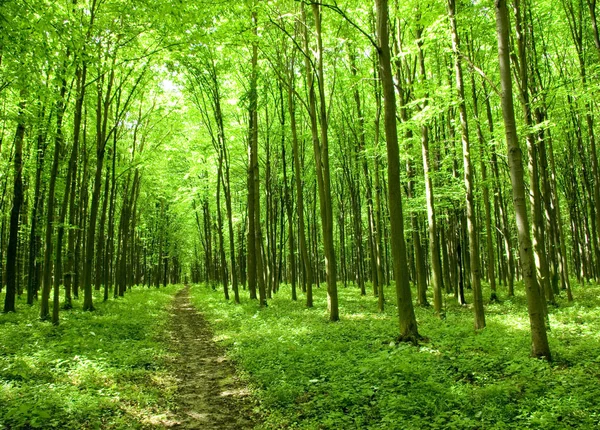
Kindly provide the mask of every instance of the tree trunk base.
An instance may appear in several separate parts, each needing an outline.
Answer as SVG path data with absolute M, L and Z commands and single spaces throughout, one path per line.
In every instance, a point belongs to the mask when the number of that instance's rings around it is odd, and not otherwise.
M 398 336 L 395 340 L 395 344 L 398 345 L 402 343 L 410 343 L 414 345 L 412 346 L 418 346 L 420 342 L 425 343 L 429 342 L 429 339 L 417 333 L 416 334 L 402 335 Z

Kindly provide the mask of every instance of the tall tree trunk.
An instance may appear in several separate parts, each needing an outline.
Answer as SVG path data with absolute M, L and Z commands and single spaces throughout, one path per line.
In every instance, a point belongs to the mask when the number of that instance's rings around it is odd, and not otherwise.
M 339 321 L 339 315 L 337 285 L 337 276 L 336 257 L 333 236 L 333 213 L 331 193 L 331 185 L 329 163 L 328 134 L 328 122 L 326 106 L 324 83 L 323 52 L 320 5 L 312 2 L 312 9 L 315 23 L 316 37 L 316 69 L 319 103 L 320 141 L 316 134 L 317 120 L 316 103 L 312 68 L 307 68 L 310 104 L 311 108 L 311 127 L 313 131 L 313 145 L 314 149 L 321 218 L 326 269 L 329 321 Z
M 102 89 L 100 85 L 98 89 L 97 118 L 96 166 L 96 170 L 94 179 L 94 183 L 87 234 L 85 252 L 83 289 L 84 287 L 84 296 L 83 311 L 94 311 L 92 291 L 92 279 L 95 245 L 96 226 L 102 182 L 102 171 L 105 153 L 106 136 L 106 132 L 108 117 L 108 111 L 112 94 L 112 88 L 114 80 L 114 64 L 116 60 L 116 56 L 114 56 L 104 102 L 102 104 Z M 100 126 L 100 118 L 102 118 L 102 123 Z
M 471 81 L 473 101 L 473 107 L 476 124 L 479 147 L 480 155 L 480 164 L 482 188 L 482 192 L 485 214 L 486 238 L 486 252 L 488 261 L 487 268 L 487 276 L 491 291 L 490 301 L 494 302 L 498 300 L 496 285 L 495 264 L 495 259 L 493 241 L 493 235 L 491 215 L 491 205 L 489 191 L 487 172 L 486 154 L 484 149 L 485 145 L 485 141 L 482 130 L 479 114 L 478 101 L 474 75 L 471 73 Z
M 536 280 L 525 193 L 524 178 L 522 162 L 522 152 L 519 144 L 515 121 L 510 64 L 509 24 L 506 0 L 495 0 L 496 27 L 498 38 L 498 51 L 502 92 L 501 103 L 506 133 L 508 161 L 513 193 L 513 201 L 517 225 L 520 259 L 527 298 L 532 338 L 532 356 L 541 358 L 551 359 L 544 318 L 543 300 Z
M 426 270 L 417 215 L 413 211 L 410 215 L 415 270 L 414 277 L 417 288 L 417 303 L 421 306 L 429 306 L 427 298 L 427 281 Z M 405 78 L 403 74 L 402 64 L 399 56 L 401 43 L 401 26 L 399 20 L 397 23 L 395 43 L 397 60 L 396 59 L 397 73 L 397 88 L 400 120 L 404 123 L 408 122 L 409 117 L 408 112 L 406 91 L 409 91 L 402 85 L 405 79 L 412 82 L 410 75 Z M 413 168 L 411 157 L 406 157 L 407 191 L 407 196 L 409 200 L 415 198 L 415 183 L 413 179 L 415 175 L 414 166 Z M 405 134 L 406 149 L 407 153 L 411 152 L 413 133 L 411 129 L 407 127 Z
M 221 281 L 223 285 L 224 299 L 229 300 L 228 279 L 226 271 L 227 265 L 224 244 L 223 225 L 221 207 L 221 186 L 223 171 L 223 153 L 222 148 L 219 148 L 218 174 L 216 199 L 217 213 L 217 228 L 219 243 L 219 252 L 221 275 Z
M 70 157 L 75 160 L 73 167 L 69 162 L 69 169 L 73 169 L 69 186 L 70 187 L 69 218 L 69 226 L 67 242 L 67 257 L 64 276 L 65 292 L 65 299 L 64 308 L 69 310 L 72 306 L 72 286 L 77 268 L 75 266 L 75 241 L 78 230 L 74 228 L 76 216 L 78 211 L 76 204 L 76 198 L 78 163 L 77 163 L 83 111 L 83 104 L 85 96 L 85 89 L 87 77 L 87 64 L 85 61 L 82 66 L 81 73 L 78 77 L 78 85 L 75 106 L 73 136 L 73 151 Z
M 556 187 L 557 179 L 553 145 L 549 132 L 548 133 L 548 156 L 550 165 L 551 179 L 551 192 L 555 215 L 555 219 L 560 250 L 559 253 L 559 260 L 560 270 L 563 288 L 566 289 L 569 303 L 573 300 L 569 276 L 568 259 L 566 248 L 566 237 L 564 233 L 560 201 Z
M 511 232 L 508 226 L 508 216 L 506 210 L 498 166 L 497 153 L 497 147 L 494 143 L 492 150 L 491 159 L 491 163 L 494 180 L 494 207 L 499 221 L 500 233 L 502 237 L 504 246 L 504 251 L 506 255 L 507 271 L 508 297 L 514 296 L 515 264 L 513 253 Z M 488 95 L 485 99 L 487 122 L 490 136 L 494 137 L 494 125 L 491 106 Z M 485 82 L 483 88 L 486 95 L 488 94 Z
M 262 307 L 266 306 L 265 276 L 263 266 L 262 243 L 263 243 L 261 223 L 260 198 L 260 184 L 258 154 L 258 108 L 257 104 L 258 100 L 257 88 L 258 70 L 258 47 L 255 41 L 252 46 L 252 57 L 251 64 L 252 68 L 250 85 L 249 128 L 249 188 L 252 187 L 252 193 L 249 193 L 249 200 L 252 196 L 252 218 L 250 221 L 253 225 L 251 230 L 254 234 L 249 236 L 249 258 L 248 262 L 249 272 L 249 285 L 252 299 L 252 290 L 256 291 L 256 284 L 258 284 L 259 296 L 259 306 Z M 256 11 L 252 11 L 252 18 L 253 31 L 256 36 L 257 33 L 257 18 Z M 254 242 L 250 248 L 250 241 Z M 250 212 L 250 200 L 249 202 L 249 214 Z
M 528 151 L 528 165 L 530 180 L 530 202 L 532 211 L 533 242 L 535 263 L 540 287 L 549 302 L 554 303 L 554 297 L 550 282 L 549 270 L 546 255 L 544 223 L 539 183 L 539 171 L 537 149 L 534 133 L 532 129 L 534 125 L 529 98 L 529 76 L 526 46 L 526 35 L 523 28 L 520 6 L 520 0 L 514 0 L 516 34 L 518 53 L 521 101 L 525 123 L 529 130 L 526 135 L 526 139 Z M 545 307 L 546 301 L 543 301 Z
M 425 187 L 427 213 L 429 246 L 431 269 L 431 279 L 433 286 L 435 312 L 439 317 L 443 317 L 443 304 L 442 300 L 443 282 L 443 277 L 441 267 L 441 261 L 438 238 L 434 199 L 433 185 L 429 151 L 429 125 L 424 123 L 421 127 L 421 149 Z M 422 27 L 419 26 L 417 30 L 418 47 L 419 51 L 418 55 L 421 79 L 424 84 L 427 80 L 424 56 L 422 48 Z M 422 104 L 422 112 L 427 108 L 427 100 Z M 425 100 L 429 99 L 429 94 L 425 93 Z
M 353 152 L 353 165 L 356 170 L 356 174 L 350 169 L 350 173 L 352 181 L 352 188 L 351 192 L 352 198 L 353 220 L 353 227 L 356 238 L 356 248 L 357 258 L 356 279 L 362 295 L 366 295 L 363 268 L 363 263 L 365 259 L 363 243 L 363 234 L 360 187 L 359 158 L 364 150 L 365 144 L 365 119 L 362 111 L 360 93 L 358 85 L 355 85 L 354 98 L 358 120 L 358 136 L 356 149 Z M 351 69 L 351 73 L 356 80 L 357 72 L 355 53 L 350 53 Z M 369 231 L 370 240 L 372 240 L 371 232 Z
M 485 327 L 485 318 L 483 306 L 483 300 L 480 281 L 480 269 L 478 235 L 476 223 L 476 211 L 474 199 L 474 178 L 470 154 L 470 147 L 468 127 L 461 60 L 460 55 L 460 44 L 456 22 L 455 13 L 455 0 L 448 0 L 448 12 L 450 20 L 452 36 L 452 45 L 454 56 L 454 62 L 456 82 L 456 89 L 458 93 L 459 107 L 459 114 L 461 126 L 464 172 L 464 179 L 466 191 L 466 200 L 467 226 L 469 242 L 471 276 L 473 295 L 473 302 L 475 313 L 475 329 L 481 329 Z
M 108 282 L 105 270 L 107 263 L 108 246 L 106 244 L 108 235 L 105 235 L 105 228 L 107 220 L 110 185 L 110 171 L 107 169 L 105 177 L 104 193 L 101 214 L 99 235 L 96 265 L 96 274 L 97 272 L 96 282 L 97 290 L 102 284 L 103 292 L 103 300 L 107 301 L 109 297 Z
M 399 317 L 400 333 L 399 340 L 417 342 L 419 337 L 415 315 L 411 297 L 404 233 L 404 224 L 402 208 L 402 196 L 400 182 L 400 166 L 396 119 L 396 106 L 393 80 L 391 70 L 388 25 L 388 0 L 376 0 L 377 18 L 377 35 L 379 43 L 378 49 L 384 104 L 386 141 L 388 164 L 388 190 L 391 236 L 391 245 L 396 283 L 396 292 Z
M 36 157 L 36 175 L 34 195 L 34 202 L 32 211 L 29 241 L 29 252 L 28 271 L 29 275 L 27 289 L 27 304 L 32 305 L 36 297 L 39 286 L 39 278 L 38 276 L 40 264 L 38 260 L 41 247 L 41 235 L 40 230 L 43 214 L 43 198 L 41 178 L 42 177 L 45 155 L 46 145 L 45 143 L 47 131 L 40 130 L 38 133 Z M 45 114 L 41 114 L 42 121 Z M 1 289 L 1 281 L 0 283 L 0 291 Z
M 48 198 L 45 241 L 44 270 L 43 276 L 42 293 L 40 308 L 40 318 L 47 321 L 50 317 L 49 299 L 52 283 L 52 277 L 53 231 L 56 179 L 58 172 L 60 157 L 61 147 L 63 143 L 62 123 L 64 112 L 64 96 L 66 92 L 66 84 L 64 80 L 61 89 L 61 96 L 57 102 L 56 108 L 57 116 L 54 154 L 48 191 Z
M 23 162 L 22 158 L 23 144 L 25 132 L 25 98 L 26 94 L 25 90 L 21 90 L 20 95 L 19 109 L 14 144 L 14 154 L 13 158 L 14 172 L 13 200 L 10 215 L 9 238 L 7 251 L 6 276 L 6 293 L 4 305 L 4 312 L 15 312 L 15 300 L 17 285 L 17 251 L 19 228 L 19 216 L 23 199 L 23 187 L 22 174 Z M 58 106 L 62 109 L 62 103 L 58 102 Z
M 113 284 L 113 263 L 115 227 L 116 195 L 116 147 L 117 141 L 113 136 L 112 159 L 110 173 L 111 177 L 110 182 L 110 194 L 109 196 L 105 190 L 105 196 L 108 196 L 109 200 L 108 217 L 108 227 L 106 249 L 106 253 L 104 258 L 103 273 L 103 278 L 105 283 L 104 290 L 104 297 L 106 301 Z
M 296 191 L 296 210 L 298 221 L 298 235 L 302 266 L 304 275 L 303 280 L 306 293 L 306 306 L 310 308 L 313 306 L 312 288 L 313 284 L 313 272 L 309 256 L 306 233 L 304 210 L 304 199 L 302 175 L 302 170 L 300 164 L 300 159 L 296 119 L 294 99 L 293 100 L 294 82 L 293 60 L 289 70 L 290 82 L 287 97 L 289 116 L 290 114 L 290 126 L 292 134 L 292 151 L 295 174 L 294 178 Z
M 292 300 L 295 301 L 297 300 L 296 284 L 297 280 L 297 272 L 295 254 L 295 250 L 294 223 L 292 199 L 287 173 L 287 165 L 285 145 L 285 133 L 286 129 L 285 118 L 285 110 L 283 90 L 281 83 L 280 82 L 279 89 L 280 108 L 281 142 L 281 152 L 283 167 L 284 191 L 284 200 L 287 218 L 288 220 L 288 238 L 289 254 L 291 274 L 291 286 Z M 299 175 L 298 171 L 295 175 Z
M 229 155 L 226 144 L 225 134 L 223 121 L 223 117 L 221 109 L 220 94 L 216 93 L 215 108 L 216 119 L 218 123 L 219 135 L 220 144 L 224 166 L 224 175 L 222 175 L 222 185 L 224 190 L 228 225 L 229 243 L 229 250 L 231 265 L 231 271 L 232 289 L 234 293 L 234 299 L 235 303 L 240 304 L 238 281 L 238 270 L 236 261 L 235 246 L 235 240 L 233 224 L 232 200 L 231 193 L 230 168 Z

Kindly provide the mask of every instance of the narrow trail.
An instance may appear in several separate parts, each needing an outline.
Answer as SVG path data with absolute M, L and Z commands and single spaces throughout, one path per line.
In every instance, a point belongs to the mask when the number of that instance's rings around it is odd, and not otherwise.
M 234 367 L 226 358 L 223 350 L 213 340 L 213 333 L 207 321 L 190 303 L 189 285 L 176 294 L 173 304 L 170 327 L 172 346 L 177 354 L 174 366 L 178 382 L 176 420 L 171 427 L 182 429 L 252 429 L 255 424 L 252 414 L 252 405 L 248 397 L 248 391 L 236 376 Z

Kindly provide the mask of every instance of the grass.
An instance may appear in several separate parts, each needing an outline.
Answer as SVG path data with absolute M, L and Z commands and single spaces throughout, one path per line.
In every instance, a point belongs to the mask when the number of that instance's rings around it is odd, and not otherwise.
M 289 288 L 283 287 L 266 309 L 258 310 L 257 303 L 244 300 L 241 305 L 225 302 L 221 293 L 199 285 L 192 288 L 193 302 L 211 322 L 215 331 L 215 339 L 227 347 L 231 357 L 236 360 L 258 397 L 266 420 L 262 428 L 309 429 L 491 429 L 530 428 L 535 429 L 600 428 L 600 310 L 598 306 L 599 286 L 575 287 L 576 300 L 572 305 L 559 298 L 560 308 L 551 308 L 549 338 L 554 360 L 550 363 L 529 358 L 530 344 L 529 324 L 522 287 L 517 287 L 517 296 L 509 299 L 500 291 L 502 302 L 486 305 L 487 329 L 474 332 L 472 308 L 455 306 L 452 296 L 446 298 L 447 316 L 445 320 L 436 319 L 431 308 L 416 308 L 420 332 L 430 340 L 417 348 L 407 344 L 395 345 L 393 341 L 397 334 L 397 317 L 391 288 L 387 288 L 387 311 L 380 315 L 374 296 L 360 297 L 357 288 L 339 289 L 341 322 L 327 322 L 325 292 L 323 288 L 315 290 L 315 308 L 306 310 L 301 299 L 295 303 L 290 300 Z
M 175 383 L 165 366 L 169 353 L 163 335 L 167 320 L 167 305 L 178 287 L 172 286 L 165 289 L 149 289 L 136 288 L 123 298 L 102 303 L 101 296 L 95 297 L 96 312 L 61 311 L 61 324 L 57 327 L 39 320 L 39 305 L 29 307 L 21 301 L 17 304 L 18 312 L 13 314 L 0 314 L 0 428 L 43 428 L 102 429 L 121 428 L 132 429 L 160 426 L 173 398 Z

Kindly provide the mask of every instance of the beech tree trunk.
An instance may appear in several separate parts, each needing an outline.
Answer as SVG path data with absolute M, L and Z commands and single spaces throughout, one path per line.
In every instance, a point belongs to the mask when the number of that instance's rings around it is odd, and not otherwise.
M 396 283 L 396 292 L 399 317 L 400 333 L 399 340 L 417 342 L 419 338 L 416 319 L 412 302 L 406 255 L 406 247 L 404 235 L 404 224 L 402 208 L 402 198 L 400 182 L 400 166 L 396 119 L 396 106 L 393 80 L 391 70 L 388 25 L 388 0 L 376 0 L 377 20 L 378 53 L 380 66 L 384 103 L 386 143 L 388 163 L 388 193 L 390 215 L 391 245 Z
M 301 259 L 304 277 L 303 278 L 304 287 L 306 294 L 306 306 L 309 308 L 313 306 L 312 288 L 313 284 L 313 272 L 309 255 L 306 234 L 304 210 L 304 201 L 303 184 L 301 170 L 295 109 L 293 97 L 294 87 L 294 81 L 293 60 L 289 70 L 290 82 L 287 95 L 288 109 L 290 117 L 290 125 L 292 136 L 292 151 L 295 174 L 294 180 L 296 191 L 296 210 L 298 221 L 298 234 Z
M 72 289 L 75 273 L 78 269 L 75 265 L 75 241 L 78 230 L 74 228 L 76 216 L 78 211 L 76 204 L 77 176 L 78 170 L 78 163 L 77 163 L 83 111 L 83 104 L 85 96 L 85 86 L 87 78 L 87 63 L 84 61 L 81 71 L 81 75 L 78 79 L 78 86 L 75 105 L 73 136 L 73 152 L 71 156 L 75 161 L 74 165 L 68 167 L 73 169 L 69 186 L 70 187 L 69 216 L 68 222 L 70 227 L 68 231 L 67 246 L 67 257 L 64 276 L 65 292 L 65 299 L 64 308 L 69 310 L 72 306 Z
M 62 127 L 62 123 L 64 112 L 64 102 L 63 98 L 66 93 L 66 84 L 61 87 L 61 94 L 63 97 L 60 97 L 56 104 L 56 109 L 57 113 L 55 143 L 52 168 L 48 192 L 47 217 L 46 222 L 45 244 L 44 267 L 40 308 L 40 316 L 41 320 L 46 320 L 50 319 L 49 299 L 52 283 L 52 271 L 53 267 L 52 263 L 53 245 L 53 231 L 56 179 L 60 158 L 61 147 L 63 142 Z
M 488 183 L 487 168 L 485 149 L 485 141 L 482 130 L 479 114 L 478 100 L 474 75 L 471 73 L 471 81 L 474 113 L 476 124 L 480 156 L 480 162 L 482 193 L 485 213 L 486 239 L 486 252 L 488 261 L 487 268 L 487 276 L 491 291 L 490 302 L 498 301 L 496 285 L 495 264 L 495 259 L 493 241 L 493 235 L 491 213 L 491 206 Z
M 429 149 L 429 125 L 424 123 L 421 127 L 421 150 L 425 188 L 427 212 L 427 220 L 431 269 L 431 280 L 433 285 L 434 301 L 434 309 L 439 318 L 443 316 L 443 304 L 442 300 L 443 282 L 439 244 L 437 234 L 437 223 L 435 209 L 433 186 L 433 182 L 431 176 L 431 171 Z M 421 79 L 424 84 L 427 80 L 424 56 L 422 48 L 422 27 L 418 26 L 417 33 L 419 53 L 418 55 Z M 427 100 L 422 105 L 423 112 L 427 107 Z M 430 96 L 425 93 L 425 100 Z
M 6 293 L 4 305 L 4 312 L 15 312 L 15 298 L 17 290 L 17 251 L 19 228 L 19 216 L 23 202 L 23 189 L 22 172 L 23 162 L 22 158 L 23 150 L 23 144 L 25 132 L 25 98 L 26 94 L 25 90 L 21 90 L 20 95 L 19 109 L 14 144 L 14 154 L 13 159 L 14 173 L 13 200 L 10 215 L 9 238 L 7 250 L 6 275 Z M 61 101 L 58 105 L 62 108 Z
M 473 302 L 475 313 L 475 329 L 481 329 L 485 327 L 485 319 L 483 305 L 483 300 L 480 279 L 480 268 L 478 234 L 476 223 L 476 211 L 474 197 L 474 182 L 470 152 L 470 147 L 468 126 L 461 60 L 460 55 L 460 43 L 456 24 L 455 11 L 455 0 L 448 0 L 448 11 L 450 20 L 452 37 L 452 45 L 454 56 L 454 62 L 456 83 L 456 87 L 458 94 L 463 156 L 464 174 L 464 179 L 466 191 L 466 203 L 467 225 L 470 256 L 471 282 L 473 293 Z
M 338 322 L 339 318 L 337 287 L 337 277 L 336 256 L 333 237 L 333 215 L 329 161 L 327 115 L 324 85 L 323 54 L 320 5 L 312 2 L 312 9 L 315 23 L 316 37 L 316 65 L 317 85 L 319 97 L 319 104 L 320 140 L 316 132 L 317 124 L 317 116 L 315 94 L 312 67 L 307 68 L 310 104 L 311 128 L 313 132 L 313 144 L 316 166 L 323 240 L 326 268 L 329 320 Z
M 258 58 L 258 47 L 255 41 L 252 46 L 252 70 L 250 86 L 249 129 L 249 182 L 248 187 L 253 189 L 249 194 L 249 213 L 251 212 L 252 216 L 248 221 L 253 224 L 249 231 L 253 233 L 248 240 L 249 246 L 248 250 L 249 286 L 252 299 L 252 291 L 256 292 L 256 286 L 258 283 L 259 297 L 259 306 L 262 307 L 266 306 L 266 300 L 265 277 L 263 266 L 262 244 L 263 240 L 262 236 L 260 202 L 260 185 L 258 155 L 258 110 L 257 103 L 258 99 L 257 88 Z M 257 19 L 256 12 L 252 11 L 252 22 L 254 34 L 257 35 Z M 250 209 L 250 197 L 252 200 L 252 211 Z M 252 246 L 249 242 L 253 242 Z
M 517 134 L 512 93 L 512 83 L 510 67 L 509 21 L 506 0 L 495 0 L 496 27 L 498 38 L 498 51 L 502 94 L 501 103 L 505 127 L 507 146 L 507 152 L 513 195 L 513 203 L 516 217 L 521 265 L 527 298 L 532 338 L 532 356 L 549 360 L 551 356 L 546 331 L 542 298 L 536 279 L 525 192 L 521 150 Z

